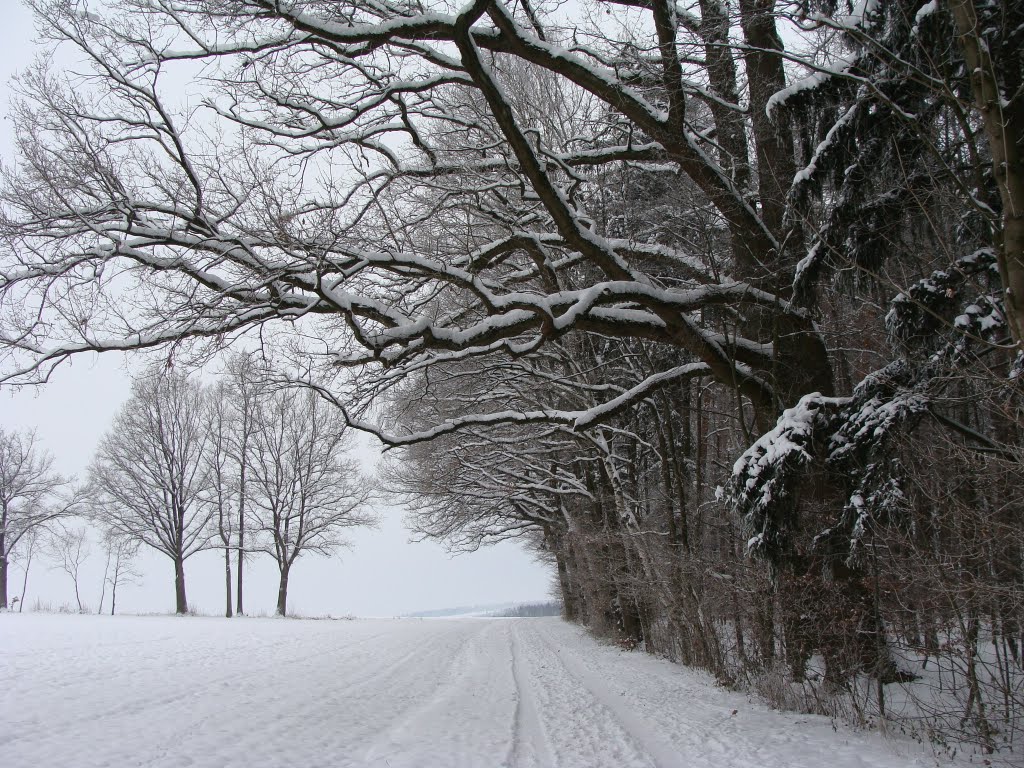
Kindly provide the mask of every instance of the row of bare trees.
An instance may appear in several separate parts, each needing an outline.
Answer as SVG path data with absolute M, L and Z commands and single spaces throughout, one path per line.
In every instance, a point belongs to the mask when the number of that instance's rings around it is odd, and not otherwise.
M 279 571 L 276 613 L 286 615 L 289 577 L 300 555 L 328 555 L 344 544 L 344 529 L 375 523 L 368 509 L 373 486 L 360 475 L 356 462 L 347 456 L 347 432 L 336 411 L 313 393 L 259 383 L 260 372 L 251 356 L 233 357 L 226 379 L 209 388 L 184 375 L 166 371 L 140 379 L 98 446 L 87 484 L 68 495 L 70 483 L 51 471 L 52 458 L 39 448 L 32 434 L 13 433 L 0 440 L 10 470 L 0 478 L 3 506 L 4 568 L 19 545 L 30 559 L 34 533 L 49 528 L 51 555 L 73 580 L 80 609 L 79 572 L 87 551 L 86 528 L 62 525 L 71 516 L 85 517 L 104 530 L 107 558 L 104 591 L 113 568 L 111 603 L 135 552 L 141 544 L 167 557 L 173 563 L 176 613 L 188 612 L 184 562 L 200 550 L 223 549 L 226 579 L 226 615 L 243 612 L 242 574 L 246 555 L 270 554 Z M 237 583 L 232 583 L 232 559 L 237 571 Z
M 0 609 L 13 608 L 24 610 L 29 574 L 33 563 L 41 554 L 72 579 L 78 611 L 84 608 L 80 592 L 82 565 L 90 553 L 88 530 L 83 526 L 74 524 L 74 518 L 89 515 L 92 493 L 55 471 L 53 455 L 43 448 L 35 432 L 0 430 L 0 573 Z M 113 528 L 103 527 L 102 539 L 105 560 L 99 609 L 102 613 L 109 586 L 111 613 L 115 610 L 118 587 L 136 580 L 139 575 L 133 565 L 141 542 L 122 535 Z M 20 590 L 10 580 L 10 567 L 16 563 L 22 572 Z
M 0 187 L 5 260 L 0 288 L 0 357 L 7 382 L 38 382 L 79 351 L 164 348 L 171 360 L 202 359 L 244 335 L 276 347 L 346 422 L 396 449 L 388 483 L 412 505 L 417 528 L 463 548 L 506 537 L 530 537 L 556 564 L 568 614 L 736 681 L 769 687 L 822 709 L 841 699 L 866 717 L 893 717 L 891 688 L 938 666 L 941 672 L 910 721 L 990 751 L 1019 741 L 1022 572 L 1021 234 L 1024 169 L 1024 6 L 1014 0 L 805 1 L 603 0 L 566 6 L 523 0 L 127 0 L 111 5 L 74 0 L 30 0 L 43 36 L 84 62 L 67 73 L 40 63 L 25 70 L 15 117 L 21 154 Z M 188 104 L 169 84 L 202 68 L 205 101 Z

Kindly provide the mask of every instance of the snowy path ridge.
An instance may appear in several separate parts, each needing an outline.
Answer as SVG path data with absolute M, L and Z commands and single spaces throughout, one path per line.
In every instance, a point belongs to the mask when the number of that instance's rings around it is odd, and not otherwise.
M 519 622 L 509 625 L 509 632 L 512 672 L 516 687 L 516 707 L 512 747 L 506 764 L 520 768 L 541 768 L 558 764 L 550 752 L 547 733 L 544 723 L 540 716 L 538 703 L 531 687 L 533 683 L 536 672 L 522 652 L 519 628 Z
M 925 747 L 834 727 L 828 719 L 773 711 L 742 696 L 714 688 L 705 677 L 660 660 L 598 644 L 577 628 L 557 620 L 379 620 L 329 621 L 21 615 L 0 614 L 0 762 L 6 768 L 170 766 L 273 768 L 288 766 L 419 768 L 793 768 L 822 766 L 872 768 L 936 765 Z

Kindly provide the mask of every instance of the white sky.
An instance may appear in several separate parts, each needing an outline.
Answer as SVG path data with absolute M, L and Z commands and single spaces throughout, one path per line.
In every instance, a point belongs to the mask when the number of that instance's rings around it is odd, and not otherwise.
M 379 508 L 381 528 L 351 534 L 352 548 L 330 559 L 308 557 L 298 562 L 289 583 L 289 611 L 309 615 L 392 615 L 436 608 L 548 599 L 552 581 L 550 569 L 538 563 L 516 543 L 506 543 L 474 553 L 451 557 L 437 543 L 409 543 L 400 508 Z M 58 471 L 81 476 L 99 439 L 130 390 L 129 358 L 91 355 L 58 370 L 51 382 L 37 391 L 0 392 L 0 425 L 7 429 L 36 428 L 44 446 L 54 454 Z M 34 55 L 32 17 L 18 0 L 0 0 L 0 157 L 11 162 L 12 133 L 7 115 L 10 77 L 29 63 Z M 142 558 L 143 584 L 118 592 L 118 607 L 125 612 L 161 612 L 173 610 L 173 571 L 169 560 L 157 554 L 147 554 Z M 207 552 L 194 556 L 186 565 L 186 580 L 190 607 L 201 612 L 221 613 L 224 603 L 224 566 L 220 553 Z M 30 570 L 26 604 L 30 607 L 38 600 L 55 608 L 74 601 L 70 579 L 44 561 L 36 561 Z M 269 558 L 254 558 L 246 573 L 246 611 L 272 613 L 276 595 L 276 570 Z M 83 600 L 95 610 L 99 601 L 103 564 L 99 544 L 94 544 L 82 580 Z M 10 594 L 20 594 L 22 572 L 12 567 Z M 377 450 L 367 444 L 361 456 L 371 467 Z

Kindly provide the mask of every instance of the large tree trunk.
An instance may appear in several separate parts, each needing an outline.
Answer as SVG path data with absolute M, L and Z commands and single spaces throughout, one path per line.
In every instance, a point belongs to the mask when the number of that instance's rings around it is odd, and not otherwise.
M 571 621 L 575 620 L 577 615 L 575 602 L 570 581 L 568 565 L 566 561 L 567 549 L 564 543 L 550 525 L 545 524 L 543 527 L 545 544 L 548 550 L 553 553 L 556 561 L 556 568 L 562 601 L 562 614 L 565 619 Z
M 176 611 L 177 614 L 186 614 L 188 611 L 185 586 L 184 561 L 181 557 L 174 558 Z
M 784 111 L 769 118 L 766 107 L 772 95 L 785 87 L 785 73 L 781 53 L 784 47 L 775 25 L 775 0 L 740 0 L 741 21 L 745 40 L 748 46 L 743 55 L 749 82 L 750 118 L 756 153 L 758 173 L 758 189 L 764 223 L 780 243 L 785 243 L 784 222 L 787 194 L 796 172 L 794 154 L 793 137 L 788 118 Z M 788 271 L 779 269 L 783 254 L 779 253 L 767 265 L 769 273 L 768 280 L 776 289 L 786 287 L 779 284 L 779 277 L 788 281 Z
M 568 566 L 566 561 L 567 553 L 557 549 L 555 553 L 560 590 L 562 598 L 562 616 L 568 621 L 576 621 L 578 614 L 578 610 L 575 597 L 570 580 Z
M 226 587 L 226 610 L 225 615 L 228 619 L 232 617 L 232 579 L 230 553 L 230 547 L 225 545 L 224 552 Z
M 700 36 L 703 41 L 709 81 L 712 88 L 722 101 L 712 100 L 707 104 L 715 122 L 717 143 L 721 148 L 719 161 L 737 188 L 746 191 L 749 185 L 750 167 L 746 130 L 743 114 L 726 105 L 741 103 L 737 84 L 736 65 L 729 46 L 730 22 L 727 6 L 714 0 L 700 0 L 701 21 L 700 26 Z
M 286 609 L 287 593 L 289 574 L 289 568 L 286 566 L 281 568 L 276 611 L 277 615 L 283 616 L 287 615 Z
M 8 608 L 8 562 L 6 557 L 0 554 L 0 608 Z M 0 552 L 3 552 L 4 541 L 4 537 L 0 534 Z

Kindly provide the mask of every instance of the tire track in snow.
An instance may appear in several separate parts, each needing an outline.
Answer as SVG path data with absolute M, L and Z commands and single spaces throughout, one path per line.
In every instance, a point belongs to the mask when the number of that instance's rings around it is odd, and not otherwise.
M 677 749 L 654 732 L 637 712 L 619 695 L 609 688 L 608 681 L 589 671 L 579 660 L 574 658 L 568 647 L 556 648 L 550 639 L 537 629 L 538 625 L 532 624 L 529 629 L 534 639 L 534 647 L 543 647 L 547 649 L 549 657 L 553 657 L 569 677 L 601 707 L 608 712 L 636 751 L 647 763 L 655 768 L 679 768 L 683 758 Z
M 781 735 L 774 731 L 767 740 L 763 732 L 748 732 L 744 727 L 744 717 L 753 706 L 745 695 L 726 692 L 715 686 L 710 677 L 678 665 L 670 665 L 673 674 L 667 676 L 662 666 L 666 663 L 644 654 L 626 652 L 606 646 L 598 653 L 582 657 L 569 651 L 576 646 L 569 638 L 557 638 L 553 635 L 569 632 L 582 634 L 582 630 L 565 625 L 544 625 L 546 644 L 560 646 L 559 658 L 567 668 L 574 667 L 584 679 L 600 686 L 617 706 L 617 710 L 629 712 L 644 731 L 655 735 L 662 745 L 665 756 L 675 755 L 675 765 L 684 760 L 687 768 L 719 768 L 724 765 L 763 765 L 756 756 L 765 754 L 764 764 L 797 768 L 797 763 L 774 760 L 769 741 L 780 739 Z M 611 671 L 628 669 L 629 687 L 618 696 L 612 688 L 612 678 L 604 678 L 600 672 L 608 670 L 609 654 L 614 665 Z M 818 762 L 812 759 L 799 765 L 818 766 Z M 772 713 L 780 719 L 788 716 L 781 713 Z
M 547 749 L 552 759 L 550 765 L 585 766 L 589 768 L 658 768 L 643 746 L 622 724 L 615 714 L 569 671 L 559 658 L 561 654 L 538 635 L 538 620 L 523 620 L 519 626 L 520 650 L 528 662 L 531 673 L 530 685 L 538 705 L 538 717 L 544 723 Z
M 389 737 L 407 730 L 404 724 L 414 721 L 416 711 L 425 708 L 424 698 L 428 704 L 436 699 L 439 691 L 450 684 L 450 680 L 458 670 L 461 660 L 475 636 L 466 634 L 457 649 L 446 664 L 443 673 L 438 675 L 429 690 L 429 695 L 413 699 L 409 704 L 394 712 L 390 722 L 371 737 L 372 741 L 364 749 L 362 759 L 352 765 L 377 765 L 377 761 L 382 765 L 389 765 L 386 759 L 379 757 L 380 753 L 386 750 Z M 427 680 L 427 676 L 423 674 L 423 669 L 418 669 L 405 683 Z
M 355 758 L 375 736 L 382 725 L 399 717 L 433 689 L 437 663 L 460 650 L 467 640 L 456 628 L 438 623 L 417 634 L 384 633 L 387 642 L 374 644 L 368 653 L 352 656 L 343 652 L 350 646 L 321 648 L 306 659 L 321 658 L 318 664 L 306 664 L 306 670 L 313 673 L 293 679 L 290 669 L 282 668 L 255 676 L 245 692 L 254 694 L 254 709 L 259 712 L 259 691 L 275 690 L 277 716 L 264 722 L 256 721 L 249 724 L 260 734 L 259 744 L 277 746 L 278 752 L 270 764 L 333 768 L 364 765 L 363 761 Z M 248 766 L 248 762 L 232 751 L 222 752 L 220 765 Z M 375 635 L 359 645 L 376 640 L 382 635 Z
M 539 708 L 533 689 L 535 671 L 530 666 L 520 647 L 519 622 L 511 621 L 507 623 L 511 659 L 512 673 L 516 688 L 517 700 L 513 731 L 513 741 L 507 764 L 513 768 L 547 768 L 556 764 L 550 750 L 546 730 L 539 714 Z
M 467 639 L 457 654 L 451 657 L 444 673 L 436 677 L 433 692 L 393 719 L 389 727 L 384 728 L 365 752 L 359 765 L 399 768 L 454 768 L 458 766 L 477 768 L 501 765 L 509 750 L 509 723 L 514 720 L 515 696 L 510 664 L 495 663 L 496 658 L 507 658 L 507 638 L 502 621 L 464 621 L 459 624 Z
M 554 646 L 563 668 L 613 710 L 622 726 L 632 728 L 634 738 L 643 740 L 651 758 L 663 765 L 691 768 L 813 768 L 837 765 L 864 768 L 931 766 L 942 764 L 929 749 L 910 742 L 889 742 L 876 733 L 853 732 L 826 717 L 773 710 L 754 697 L 716 687 L 709 676 L 639 653 L 631 653 L 597 644 L 579 628 L 564 623 L 535 620 L 528 625 L 532 640 L 528 648 L 543 642 L 549 649 Z M 590 767 L 593 763 L 573 763 Z

